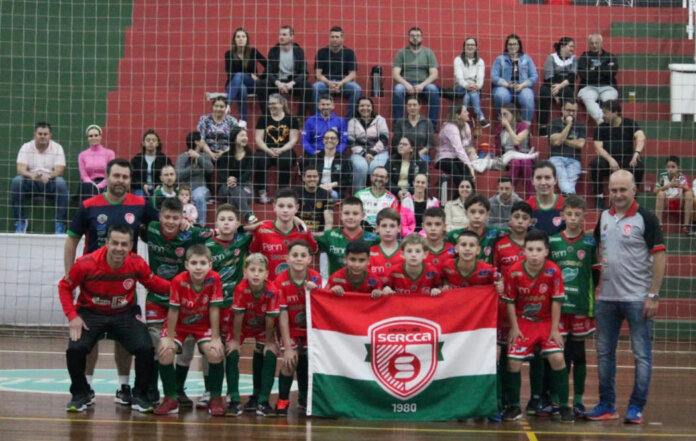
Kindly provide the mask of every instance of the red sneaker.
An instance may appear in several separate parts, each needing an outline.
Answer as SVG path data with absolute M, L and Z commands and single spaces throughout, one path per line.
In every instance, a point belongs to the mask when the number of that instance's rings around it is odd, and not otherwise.
M 179 406 L 177 400 L 167 396 L 165 396 L 161 404 L 154 409 L 153 413 L 156 415 L 160 415 L 177 414 L 179 411 Z
M 278 399 L 276 405 L 276 415 L 279 416 L 284 416 L 288 414 L 289 402 L 289 400 Z
M 222 395 L 211 399 L 209 404 L 208 411 L 211 416 L 225 416 L 227 409 L 226 399 Z

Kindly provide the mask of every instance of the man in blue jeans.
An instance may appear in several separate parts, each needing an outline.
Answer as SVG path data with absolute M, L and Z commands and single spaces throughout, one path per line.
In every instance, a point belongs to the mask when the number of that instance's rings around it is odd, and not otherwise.
M 635 359 L 635 381 L 624 422 L 638 424 L 643 423 L 643 409 L 646 404 L 652 369 L 651 337 L 653 320 L 658 311 L 659 291 L 664 276 L 666 255 L 662 232 L 657 217 L 652 213 L 635 202 L 636 187 L 633 175 L 624 169 L 612 173 L 609 182 L 609 188 L 612 208 L 603 211 L 595 230 L 595 237 L 601 245 L 602 259 L 602 282 L 595 307 L 599 382 L 599 404 L 584 416 L 590 420 L 602 420 L 617 419 L 615 386 L 616 366 L 616 350 L 623 320 L 628 320 L 632 348 Z
M 423 36 L 422 29 L 413 26 L 408 32 L 409 46 L 399 50 L 394 60 L 392 74 L 394 85 L 392 101 L 392 115 L 395 122 L 404 116 L 404 103 L 407 95 L 416 95 L 420 98 L 425 97 L 427 101 L 429 110 L 428 114 L 435 130 L 437 130 L 440 104 L 440 94 L 439 89 L 434 83 L 438 78 L 438 65 L 434 52 L 429 48 L 422 46 Z
M 559 189 L 563 195 L 576 194 L 576 184 L 582 171 L 581 158 L 582 150 L 586 143 L 587 131 L 586 125 L 577 119 L 578 104 L 573 100 L 567 100 L 562 105 L 562 117 L 552 121 L 549 133 L 550 160 L 556 168 Z
M 35 124 L 34 139 L 22 145 L 17 157 L 17 175 L 12 180 L 10 190 L 13 215 L 15 222 L 15 233 L 26 233 L 28 226 L 28 221 L 24 212 L 23 203 L 26 196 L 41 195 L 53 197 L 56 205 L 55 234 L 62 234 L 66 233 L 65 224 L 67 216 L 68 192 L 67 184 L 62 177 L 66 164 L 65 156 L 62 146 L 52 140 L 52 130 L 50 124 L 46 122 L 39 122 Z

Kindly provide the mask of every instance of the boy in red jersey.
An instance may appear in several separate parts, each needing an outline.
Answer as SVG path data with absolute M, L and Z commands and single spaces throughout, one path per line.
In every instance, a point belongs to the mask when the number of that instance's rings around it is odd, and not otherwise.
M 78 259 L 58 285 L 60 301 L 64 312 L 69 321 L 70 339 L 66 353 L 67 365 L 72 383 L 70 389 L 72 398 L 66 407 L 66 411 L 81 412 L 94 403 L 85 374 L 87 356 L 104 333 L 109 332 L 129 353 L 134 355 L 136 375 L 131 407 L 142 412 L 151 411 L 153 406 L 146 398 L 151 372 L 153 368 L 154 348 L 146 326 L 142 320 L 141 312 L 135 300 L 136 281 L 142 283 L 146 288 L 159 293 L 167 292 L 170 286 L 169 282 L 153 274 L 144 259 L 132 252 L 133 232 L 129 225 L 123 224 L 110 227 L 107 232 L 105 246 Z M 73 289 L 80 288 L 76 303 L 74 302 Z
M 401 250 L 404 261 L 402 264 L 393 268 L 383 291 L 384 295 L 391 294 L 428 295 L 436 296 L 441 293 L 441 280 L 437 268 L 432 265 L 425 263 L 426 243 L 424 238 L 419 233 L 412 233 L 403 240 L 401 246 Z
M 299 207 L 297 195 L 291 188 L 279 189 L 276 195 L 274 205 L 275 221 L 265 221 L 254 231 L 254 238 L 248 250 L 253 253 L 259 252 L 267 258 L 269 263 L 269 276 L 271 280 L 288 267 L 286 260 L 288 243 L 295 240 L 305 240 L 311 245 L 313 254 L 318 251 L 317 244 L 310 231 L 303 231 L 295 225 L 294 220 Z
M 276 415 L 281 416 L 287 415 L 289 404 L 289 394 L 296 371 L 299 391 L 298 406 L 301 410 L 306 408 L 308 380 L 307 334 L 306 323 L 306 294 L 311 291 L 322 286 L 321 274 L 310 268 L 312 260 L 311 248 L 309 244 L 303 241 L 293 241 L 288 246 L 288 260 L 289 268 L 278 276 L 274 282 L 281 292 L 279 324 L 284 348 L 284 361 L 279 374 L 279 394 L 276 406 Z
M 275 377 L 276 361 L 279 350 L 274 334 L 275 320 L 280 314 L 280 294 L 275 285 L 268 280 L 268 259 L 260 253 L 252 253 L 245 260 L 244 277 L 234 289 L 232 328 L 225 331 L 227 343 L 226 348 L 227 355 L 226 376 L 230 395 L 230 403 L 227 411 L 228 415 L 241 415 L 243 411 L 239 391 L 239 354 L 240 348 L 246 338 L 253 337 L 256 342 L 255 352 L 264 354 L 263 364 L 254 365 L 253 377 L 261 379 L 254 381 L 255 387 L 254 392 L 243 409 L 255 410 L 257 415 L 266 416 L 273 411 L 268 401 Z
M 479 238 L 475 232 L 471 231 L 464 231 L 457 237 L 457 257 L 449 262 L 452 263 L 441 267 L 445 284 L 444 290 L 473 286 L 490 285 L 495 285 L 497 293 L 502 293 L 503 287 L 503 283 L 498 274 L 493 266 L 482 261 L 477 257 L 480 253 Z
M 403 263 L 401 252 L 399 245 L 398 238 L 401 228 L 401 216 L 394 208 L 385 208 L 379 212 L 377 216 L 375 232 L 379 235 L 380 243 L 371 247 L 369 257 L 370 271 L 380 277 L 382 284 L 386 283 L 389 274 L 393 268 Z
M 382 282 L 380 278 L 369 269 L 370 261 L 370 246 L 366 242 L 358 240 L 349 243 L 346 248 L 345 260 L 346 266 L 331 275 L 326 288 L 330 290 L 335 294 L 341 296 L 348 292 L 369 293 L 374 298 L 379 298 L 382 294 Z
M 160 371 L 165 397 L 162 402 L 153 412 L 158 415 L 162 415 L 178 413 L 177 386 L 176 372 L 173 365 L 175 354 L 182 349 L 184 342 L 189 335 L 194 338 L 201 352 L 210 364 L 209 370 L 211 399 L 208 410 L 212 416 L 224 416 L 226 411 L 225 398 L 221 396 L 221 391 L 224 372 L 223 363 L 224 347 L 220 337 L 220 307 L 223 302 L 222 285 L 220 276 L 212 270 L 211 251 L 202 244 L 194 244 L 186 252 L 185 271 L 174 277 L 172 281 L 166 325 L 162 329 L 158 351 Z
M 549 253 L 549 240 L 547 234 L 540 230 L 533 230 L 525 237 L 525 260 L 514 264 L 506 276 L 504 299 L 508 302 L 507 309 L 511 327 L 508 338 L 508 374 L 505 379 L 506 395 L 510 402 L 503 415 L 503 420 L 512 421 L 521 418 L 520 399 L 521 378 L 520 373 L 522 360 L 533 358 L 536 346 L 540 346 L 541 353 L 547 357 L 550 365 L 552 378 L 551 387 L 559 398 L 561 422 L 572 423 L 574 419 L 573 411 L 568 405 L 568 375 L 563 354 L 564 342 L 558 327 L 561 314 L 561 305 L 565 298 L 562 274 L 558 266 L 546 258 Z
M 456 252 L 455 245 L 449 243 L 445 240 L 446 228 L 446 218 L 445 211 L 440 207 L 431 207 L 426 209 L 423 215 L 423 231 L 425 232 L 426 244 L 426 252 L 425 263 L 439 268 L 441 264 L 455 256 Z

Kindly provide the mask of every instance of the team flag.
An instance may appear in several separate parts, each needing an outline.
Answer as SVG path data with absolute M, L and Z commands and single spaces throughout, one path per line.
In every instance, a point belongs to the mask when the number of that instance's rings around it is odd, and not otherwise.
M 308 414 L 321 417 L 385 420 L 445 420 L 496 415 L 496 330 L 498 297 L 492 285 L 450 290 L 437 297 L 421 296 L 384 296 L 376 301 L 366 294 L 348 293 L 339 297 L 328 291 L 316 291 L 307 297 L 309 364 Z

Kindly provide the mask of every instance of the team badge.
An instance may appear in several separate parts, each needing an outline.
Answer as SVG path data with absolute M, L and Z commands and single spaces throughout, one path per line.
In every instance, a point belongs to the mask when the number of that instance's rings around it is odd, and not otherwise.
M 485 256 L 490 256 L 491 252 L 491 248 L 490 246 L 486 246 L 484 249 L 484 252 Z
M 129 224 L 133 224 L 135 221 L 135 215 L 132 213 L 126 213 L 124 217 L 126 222 Z
M 560 217 L 554 217 L 552 221 L 553 225 L 557 227 L 561 225 L 562 221 L 562 218 Z
M 184 255 L 185 251 L 186 250 L 182 247 L 178 247 L 175 249 L 175 253 L 177 257 L 181 257 Z
M 630 234 L 632 230 L 632 225 L 628 224 L 626 225 L 624 225 L 622 231 L 624 236 L 625 235 L 630 235 Z
M 587 253 L 583 250 L 578 250 L 577 252 L 577 256 L 578 260 L 583 260 L 586 254 Z
M 539 287 L 539 291 L 541 294 L 545 294 L 548 290 L 548 285 L 544 283 L 541 283 Z
M 405 400 L 417 395 L 429 385 L 436 371 L 440 357 L 440 344 L 439 340 L 441 332 L 440 324 L 427 320 L 413 317 L 395 317 L 375 323 L 367 329 L 370 342 L 368 349 L 368 356 L 372 370 L 380 386 L 388 393 L 398 399 Z
M 234 250 L 234 253 L 233 253 L 235 257 L 238 256 L 239 256 L 240 252 L 240 248 L 239 250 L 238 248 Z
M 97 218 L 97 222 L 100 224 L 104 224 L 107 222 L 108 218 L 109 217 L 105 214 L 100 214 Z
M 135 281 L 136 280 L 128 278 L 130 279 L 126 279 L 123 281 L 123 285 L 124 289 L 128 290 L 132 289 L 135 283 Z

